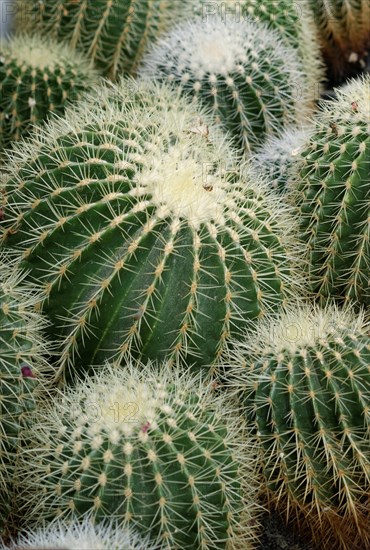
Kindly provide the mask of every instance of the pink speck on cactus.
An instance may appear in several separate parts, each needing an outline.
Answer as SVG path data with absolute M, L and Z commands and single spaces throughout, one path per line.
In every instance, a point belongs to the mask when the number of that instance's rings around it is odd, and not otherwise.
M 146 422 L 142 427 L 141 430 L 143 433 L 147 433 L 147 432 L 150 427 L 150 422 Z
M 21 367 L 21 370 L 23 377 L 28 378 L 35 378 L 35 376 L 30 367 L 26 365 L 25 365 Z

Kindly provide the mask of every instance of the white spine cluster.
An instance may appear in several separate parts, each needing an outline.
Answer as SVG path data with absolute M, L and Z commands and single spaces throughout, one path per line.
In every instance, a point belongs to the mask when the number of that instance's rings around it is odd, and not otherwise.
M 252 157 L 252 165 L 256 172 L 265 177 L 273 189 L 283 190 L 285 186 L 296 169 L 301 153 L 311 134 L 311 129 L 308 125 L 307 127 L 290 127 L 283 130 L 279 135 L 270 137 L 266 141 L 255 153 Z
M 19 550 L 20 548 L 30 550 L 76 550 L 159 550 L 160 547 L 152 543 L 146 538 L 142 538 L 136 532 L 118 527 L 114 522 L 110 521 L 100 524 L 94 525 L 90 518 L 88 516 L 79 522 L 75 520 L 69 523 L 58 521 L 53 522 L 42 528 L 28 531 L 6 546 L 0 542 L 0 550 Z

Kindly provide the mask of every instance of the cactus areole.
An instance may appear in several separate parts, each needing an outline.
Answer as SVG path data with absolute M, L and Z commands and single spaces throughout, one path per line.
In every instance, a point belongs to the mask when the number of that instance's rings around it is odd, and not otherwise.
M 137 92 L 133 107 L 128 104 L 135 92 L 121 85 L 101 92 L 101 106 L 97 110 L 95 97 L 78 111 L 71 112 L 68 119 L 50 127 L 30 154 L 19 149 L 19 161 L 9 184 L 7 215 L 11 222 L 5 233 L 5 245 L 23 249 L 24 261 L 32 280 L 43 286 L 46 294 L 43 307 L 53 323 L 53 337 L 62 337 L 62 364 L 87 366 L 138 354 L 144 359 L 172 358 L 177 361 L 186 357 L 199 366 L 215 363 L 231 334 L 236 335 L 248 322 L 279 306 L 293 286 L 284 282 L 293 279 L 285 245 L 292 225 L 289 209 L 270 196 L 266 186 L 256 180 L 223 176 L 224 164 L 231 154 L 223 139 L 213 145 L 194 115 L 193 108 L 175 94 L 150 85 Z

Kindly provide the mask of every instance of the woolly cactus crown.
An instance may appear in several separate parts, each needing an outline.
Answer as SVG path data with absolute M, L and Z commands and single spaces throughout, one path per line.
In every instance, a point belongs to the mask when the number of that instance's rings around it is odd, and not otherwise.
M 304 304 L 297 303 L 296 307 L 291 307 L 283 311 L 278 315 L 270 316 L 258 322 L 258 339 L 255 338 L 255 329 L 250 332 L 250 337 L 238 344 L 238 348 L 252 361 L 258 361 L 261 356 L 273 355 L 276 357 L 285 352 L 292 355 L 299 353 L 304 349 L 317 347 L 330 341 L 341 340 L 349 334 L 366 334 L 366 326 L 364 320 L 364 313 L 356 313 L 349 308 L 341 309 L 334 305 L 328 305 L 324 308 L 314 307 Z
M 239 163 L 223 138 L 207 122 L 207 113 L 198 111 L 176 92 L 156 85 L 123 81 L 119 86 L 108 85 L 99 91 L 99 103 L 93 95 L 61 120 L 39 131 L 34 142 L 18 148 L 11 157 L 5 218 L 4 245 L 21 249 L 32 280 L 45 289 L 44 309 L 54 322 L 53 335 L 61 340 L 61 367 L 88 369 L 91 363 L 100 364 L 107 358 L 120 359 L 139 355 L 148 358 L 170 358 L 181 363 L 187 357 L 189 363 L 204 367 L 216 363 L 226 347 L 230 333 L 236 334 L 249 322 L 282 304 L 299 284 L 299 275 L 292 264 L 299 265 L 293 218 L 290 208 L 277 199 L 259 178 L 248 173 L 245 164 Z
M 92 379 L 87 379 L 72 389 L 58 395 L 49 411 L 39 411 L 29 434 L 30 448 L 24 450 L 19 474 L 25 487 L 24 498 L 25 516 L 31 525 L 56 517 L 65 518 L 92 516 L 98 523 L 109 517 L 120 522 L 124 528 L 135 528 L 165 548 L 236 548 L 252 548 L 256 533 L 256 522 L 259 507 L 254 500 L 258 486 L 255 470 L 254 445 L 234 411 L 234 405 L 226 403 L 224 398 L 218 398 L 201 377 L 181 374 L 162 364 L 161 369 L 135 364 L 122 369 L 104 368 Z
M 180 24 L 155 44 L 144 59 L 142 68 L 139 72 L 142 78 L 158 80 L 173 83 L 200 104 L 205 105 L 210 109 L 214 121 L 222 124 L 224 128 L 229 131 L 235 145 L 249 152 L 269 135 L 274 134 L 281 128 L 302 118 L 309 112 L 310 91 L 299 67 L 299 63 L 295 50 L 282 42 L 277 32 L 269 29 L 263 24 L 257 24 L 250 20 L 236 21 L 231 17 L 224 17 L 196 18 Z
M 194 14 L 201 15 L 204 21 L 215 15 L 223 17 L 228 16 L 237 21 L 241 21 L 247 19 L 267 24 L 269 28 L 275 29 L 286 43 L 297 50 L 302 62 L 305 75 L 312 92 L 321 90 L 321 83 L 324 79 L 324 66 L 321 57 L 313 15 L 309 6 L 308 0 L 302 0 L 295 2 L 288 0 L 215 0 L 211 2 L 207 0 L 197 0 L 194 7 Z
M 148 539 L 142 539 L 135 531 L 121 529 L 113 521 L 108 521 L 98 525 L 93 525 L 89 517 L 87 517 L 80 521 L 73 521 L 69 523 L 65 523 L 61 521 L 55 521 L 45 526 L 32 531 L 28 530 L 26 534 L 20 535 L 10 546 L 5 546 L 0 541 L 0 550 L 19 550 L 20 548 L 34 550 L 107 550 L 159 550 L 159 546 L 151 544 Z

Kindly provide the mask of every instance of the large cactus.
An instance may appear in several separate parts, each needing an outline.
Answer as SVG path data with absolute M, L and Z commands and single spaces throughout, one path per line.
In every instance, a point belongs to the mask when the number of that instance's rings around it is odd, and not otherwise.
M 66 121 L 55 122 L 40 132 L 35 143 L 19 146 L 10 163 L 5 220 L 4 245 L 23 250 L 24 265 L 30 270 L 29 279 L 45 289 L 44 311 L 53 321 L 52 335 L 61 339 L 61 367 L 81 371 L 112 358 L 119 362 L 123 357 L 166 358 L 203 367 L 216 364 L 230 337 L 239 335 L 248 323 L 281 305 L 294 290 L 299 280 L 295 223 L 289 207 L 283 205 L 258 178 L 250 175 L 243 164 L 237 164 L 226 143 L 198 112 L 175 92 L 155 85 L 123 81 L 119 86 L 110 85 L 100 90 L 98 106 L 94 95 L 77 109 L 69 111 Z
M 303 153 L 303 160 L 299 163 L 298 177 L 292 188 L 292 195 L 301 212 L 301 228 L 302 238 L 309 244 L 309 273 L 313 290 L 323 299 L 331 295 L 347 301 L 355 300 L 366 305 L 370 305 L 370 217 L 370 187 L 369 183 L 370 161 L 370 75 L 351 82 L 342 90 L 337 90 L 337 100 L 325 102 L 322 110 L 316 118 L 314 131 Z
M 290 518 L 296 512 L 302 529 L 308 527 L 319 548 L 331 550 L 335 547 L 347 550 L 361 550 L 370 547 L 370 363 L 370 344 L 369 325 L 363 324 L 363 316 L 331 306 L 323 310 L 302 306 L 287 311 L 278 317 L 263 321 L 244 343 L 240 344 L 237 351 L 233 387 L 239 387 L 250 421 L 254 423 L 260 443 L 261 457 L 266 483 L 272 500 L 291 511 Z
M 220 122 L 233 138 L 235 146 L 248 153 L 265 140 L 270 135 L 276 134 L 279 130 L 302 119 L 309 111 L 308 105 L 313 97 L 313 91 L 309 90 L 297 54 L 292 47 L 283 42 L 276 31 L 271 30 L 263 23 L 258 24 L 248 20 L 236 21 L 230 16 L 223 17 L 197 18 L 178 25 L 152 48 L 143 61 L 143 66 L 139 73 L 142 77 L 171 83 L 179 87 L 182 92 L 201 105 L 205 105 L 211 110 L 214 121 Z
M 124 72 L 133 74 L 147 45 L 172 26 L 178 19 L 191 13 L 192 0 L 183 1 L 163 0 L 20 0 L 19 5 L 18 28 L 27 28 L 35 26 L 42 32 L 56 39 L 68 42 L 71 47 L 82 50 L 105 75 L 113 79 Z
M 357 70 L 365 66 L 365 56 L 370 51 L 370 0 L 309 0 L 319 34 L 322 50 L 327 62 L 329 72 L 334 83 L 338 83 L 346 77 L 350 76 Z
M 207 386 L 202 377 L 179 373 L 162 365 L 159 375 L 157 367 L 132 364 L 121 370 L 110 367 L 56 397 L 52 408 L 38 413 L 32 426 L 26 435 L 31 448 L 23 450 L 19 475 L 24 487 L 24 516 L 27 524 L 38 524 L 56 517 L 63 519 L 91 517 L 98 523 L 109 518 L 118 522 L 125 528 L 133 528 L 169 549 L 176 548 L 197 549 L 253 548 L 258 522 L 258 506 L 255 499 L 258 488 L 254 439 L 249 437 L 232 406 L 216 398 L 212 386 Z
M 36 394 L 41 387 L 40 378 L 47 368 L 43 355 L 46 353 L 46 343 L 41 334 L 45 324 L 39 313 L 33 311 L 34 305 L 41 299 L 32 287 L 24 282 L 25 274 L 20 272 L 16 267 L 15 261 L 7 255 L 1 254 L 0 261 L 0 532 L 6 529 L 14 503 L 13 499 L 14 481 L 14 463 L 18 448 L 20 430 L 25 427 L 26 419 L 35 406 Z
M 34 124 L 43 122 L 50 113 L 63 114 L 67 102 L 79 99 L 82 92 L 89 88 L 96 82 L 97 76 L 85 58 L 66 46 L 39 35 L 32 36 L 27 34 L 14 37 L 0 43 L 0 147 L 8 147 L 12 140 L 17 140 L 21 137 L 27 135 Z

